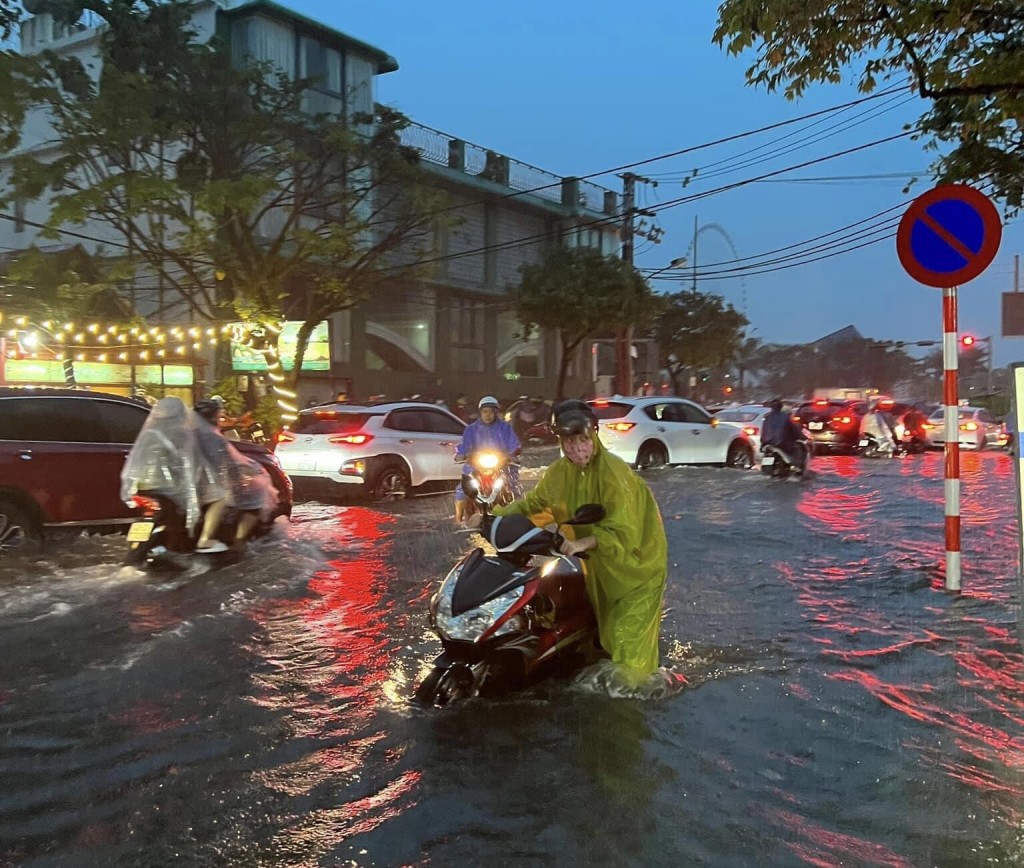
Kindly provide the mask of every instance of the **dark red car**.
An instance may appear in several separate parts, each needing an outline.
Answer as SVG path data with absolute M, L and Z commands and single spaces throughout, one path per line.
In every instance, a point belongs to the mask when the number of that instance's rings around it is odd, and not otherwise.
M 0 388 L 0 550 L 26 537 L 40 537 L 46 527 L 105 527 L 130 523 L 138 514 L 120 499 L 120 474 L 125 459 L 150 410 L 148 406 L 120 396 L 79 390 Z M 258 444 L 239 441 L 233 444 L 243 453 L 259 462 L 272 478 L 279 495 L 278 515 L 291 515 L 292 485 L 273 453 Z

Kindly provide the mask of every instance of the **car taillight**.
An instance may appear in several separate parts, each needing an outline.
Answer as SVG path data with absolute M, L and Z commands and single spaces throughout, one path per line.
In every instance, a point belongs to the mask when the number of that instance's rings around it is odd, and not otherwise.
M 842 415 L 844 416 L 837 416 L 833 417 L 833 423 L 841 425 L 848 425 L 852 423 L 852 418 L 848 416 Z
M 613 423 L 608 423 L 605 427 L 609 430 L 620 433 L 624 433 L 630 431 L 635 427 L 636 423 L 628 422 L 617 422 Z
M 285 443 L 292 442 L 296 439 L 294 435 L 287 431 L 281 431 L 276 435 L 275 439 L 275 443 Z
M 133 504 L 147 517 L 153 517 L 160 509 L 160 505 L 157 499 L 137 494 L 132 497 Z
M 974 431 L 978 430 L 978 424 L 972 421 L 970 421 L 960 425 L 960 429 L 966 431 Z
M 801 418 L 799 415 L 795 415 L 791 418 L 793 418 L 794 423 L 799 423 L 801 422 Z
M 925 429 L 929 429 L 929 430 L 934 428 L 938 426 L 928 422 L 924 422 L 926 423 L 922 423 L 921 427 Z
M 759 432 L 759 428 L 752 426 L 745 426 L 742 430 L 746 435 L 751 436 L 756 436 Z
M 334 436 L 328 438 L 328 443 L 354 445 L 363 445 L 373 439 L 372 435 L 360 433 L 354 434 Z

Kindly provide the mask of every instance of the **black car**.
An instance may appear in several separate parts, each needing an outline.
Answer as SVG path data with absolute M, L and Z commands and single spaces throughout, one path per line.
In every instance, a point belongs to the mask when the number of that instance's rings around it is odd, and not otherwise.
M 861 420 L 868 410 L 866 403 L 860 401 L 827 399 L 819 399 L 800 405 L 795 412 L 793 418 L 796 423 L 804 428 L 811 439 L 815 452 L 853 452 L 859 444 Z

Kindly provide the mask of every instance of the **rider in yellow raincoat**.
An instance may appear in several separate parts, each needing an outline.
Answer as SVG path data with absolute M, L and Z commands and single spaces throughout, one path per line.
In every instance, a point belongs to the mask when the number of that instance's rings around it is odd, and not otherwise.
M 566 521 L 585 503 L 601 504 L 607 516 L 593 526 L 578 526 L 565 529 L 573 532 L 562 548 L 564 554 L 590 553 L 585 562 L 587 592 L 597 615 L 600 643 L 614 663 L 639 680 L 657 671 L 659 661 L 658 644 L 663 592 L 667 573 L 667 542 L 659 510 L 647 485 L 625 462 L 608 452 L 598 438 L 597 421 L 590 407 L 581 401 L 563 401 L 553 408 L 553 425 L 565 455 L 551 465 L 535 488 L 521 500 L 494 510 L 497 515 L 525 514 L 539 525 Z

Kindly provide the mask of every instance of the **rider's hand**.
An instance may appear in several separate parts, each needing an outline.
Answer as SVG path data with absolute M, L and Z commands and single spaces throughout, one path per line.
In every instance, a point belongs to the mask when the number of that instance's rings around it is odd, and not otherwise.
M 454 461 L 457 463 L 461 463 L 466 461 L 466 456 L 461 454 L 456 454 L 454 457 Z
M 594 549 L 598 543 L 595 537 L 590 536 L 579 540 L 573 540 L 565 539 L 559 549 L 562 554 L 572 556 Z

